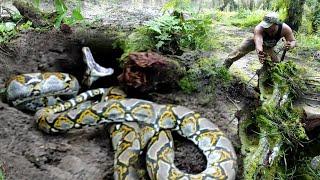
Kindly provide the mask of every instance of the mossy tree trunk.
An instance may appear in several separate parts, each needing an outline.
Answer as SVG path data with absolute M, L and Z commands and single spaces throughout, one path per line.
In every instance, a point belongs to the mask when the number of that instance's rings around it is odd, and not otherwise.
M 306 0 L 291 0 L 289 1 L 288 10 L 287 19 L 285 20 L 286 24 L 288 24 L 294 31 L 298 31 L 301 24 L 303 12 L 304 10 L 303 6 L 304 6 Z
M 250 0 L 249 5 L 249 9 L 252 10 L 255 8 L 255 1 L 254 0 Z

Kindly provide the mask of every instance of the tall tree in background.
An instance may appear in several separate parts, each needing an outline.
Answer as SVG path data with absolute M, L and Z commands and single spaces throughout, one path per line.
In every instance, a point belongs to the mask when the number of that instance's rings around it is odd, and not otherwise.
M 317 0 L 317 3 L 314 4 L 316 4 L 314 10 L 312 14 L 312 20 L 311 18 L 312 24 L 312 28 L 313 32 L 317 32 L 319 30 L 320 22 L 320 0 Z
M 235 0 L 223 0 L 223 4 L 219 7 L 219 10 L 224 11 L 228 4 L 229 5 L 230 3 L 230 10 L 234 10 L 237 9 L 237 4 L 233 1 Z
M 293 30 L 298 31 L 299 28 L 301 24 L 304 6 L 306 0 L 291 0 L 289 1 L 287 19 L 285 20 L 286 24 L 288 24 Z

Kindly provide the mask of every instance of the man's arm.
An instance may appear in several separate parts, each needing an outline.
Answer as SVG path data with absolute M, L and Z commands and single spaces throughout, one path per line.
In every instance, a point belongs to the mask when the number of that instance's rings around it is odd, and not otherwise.
M 287 24 L 283 23 L 283 26 L 282 35 L 285 39 L 286 41 L 285 48 L 288 49 L 294 48 L 296 45 L 296 41 L 294 36 L 292 30 Z
M 255 47 L 257 52 L 262 51 L 263 51 L 263 31 L 260 26 L 256 26 L 254 30 L 254 37 Z
M 263 30 L 260 26 L 256 26 L 254 30 L 254 39 L 256 51 L 258 55 L 260 62 L 263 63 L 265 59 L 265 55 L 263 51 Z

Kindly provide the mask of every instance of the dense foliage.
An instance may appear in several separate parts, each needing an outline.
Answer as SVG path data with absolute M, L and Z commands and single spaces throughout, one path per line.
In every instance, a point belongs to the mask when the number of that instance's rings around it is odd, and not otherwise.
M 0 44 L 4 44 L 10 41 L 11 39 L 16 37 L 20 31 L 22 31 L 28 29 L 32 26 L 32 22 L 29 21 L 25 22 L 21 22 L 22 18 L 20 14 L 18 13 L 14 13 L 12 16 L 10 21 L 4 22 L 5 21 L 0 22 Z
M 153 50 L 167 54 L 171 54 L 178 55 L 182 53 L 186 49 L 192 50 L 197 49 L 207 49 L 210 45 L 210 35 L 212 35 L 211 28 L 212 23 L 211 16 L 207 15 L 195 14 L 187 18 L 185 18 L 183 13 L 176 12 L 171 14 L 166 14 L 160 17 L 148 22 L 143 26 L 135 30 L 124 43 L 123 48 L 125 53 L 124 53 L 123 57 L 127 56 L 131 52 L 136 51 L 140 51 Z

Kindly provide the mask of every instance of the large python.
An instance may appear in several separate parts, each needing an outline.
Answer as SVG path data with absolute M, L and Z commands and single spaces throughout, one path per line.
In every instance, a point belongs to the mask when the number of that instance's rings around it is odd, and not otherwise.
M 48 133 L 54 133 L 65 132 L 73 128 L 77 128 L 102 124 L 115 124 L 110 127 L 113 146 L 115 150 L 114 175 L 114 179 L 136 179 L 143 178 L 144 174 L 144 169 L 138 168 L 137 162 L 142 151 L 146 148 L 146 165 L 149 177 L 155 179 L 235 179 L 236 175 L 236 155 L 230 141 L 219 128 L 209 120 L 200 116 L 199 114 L 185 107 L 172 105 L 161 105 L 148 101 L 137 99 L 130 99 L 124 98 L 122 92 L 112 88 L 101 88 L 84 92 L 75 97 L 63 102 L 53 102 L 48 107 L 34 108 L 39 104 L 39 100 L 34 104 L 31 100 L 40 99 L 48 105 L 49 99 L 43 100 L 46 95 L 58 94 L 67 95 L 74 94 L 75 90 L 78 86 L 75 79 L 67 74 L 59 73 L 46 73 L 29 76 L 30 74 L 17 76 L 8 83 L 7 90 L 7 94 L 12 96 L 7 99 L 15 104 L 29 104 L 27 107 L 38 109 L 35 116 L 38 128 Z M 171 131 L 175 131 L 184 137 L 192 141 L 205 155 L 207 162 L 207 166 L 205 170 L 198 174 L 192 174 L 184 173 L 174 166 L 174 157 L 173 140 L 171 135 Z M 104 97 L 99 101 L 89 100 L 96 96 Z M 44 91 L 49 88 L 51 91 Z M 20 87 L 18 89 L 11 87 Z M 19 89 L 24 90 L 20 92 Z M 25 95 L 26 92 L 30 94 Z M 13 97 L 14 94 L 18 95 Z

